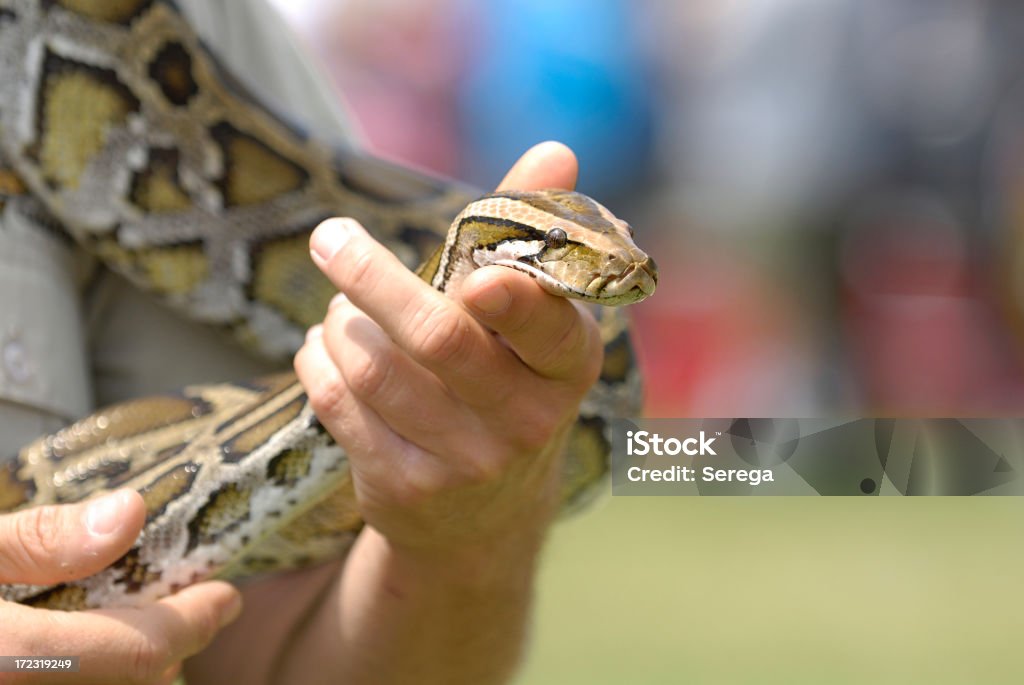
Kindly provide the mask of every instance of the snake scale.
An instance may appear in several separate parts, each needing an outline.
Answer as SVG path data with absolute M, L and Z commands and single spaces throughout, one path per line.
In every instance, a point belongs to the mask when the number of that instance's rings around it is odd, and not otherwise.
M 482 197 L 463 187 L 347 149 L 329 149 L 262 105 L 212 57 L 172 2 L 157 0 L 0 0 L 0 203 L 64 231 L 78 246 L 188 317 L 222 328 L 243 344 L 270 358 L 286 358 L 300 346 L 304 330 L 321 319 L 334 290 L 308 259 L 308 235 L 319 222 L 333 216 L 353 216 L 409 265 L 420 262 L 420 275 L 442 291 L 478 265 L 496 263 L 526 271 L 551 292 L 611 306 L 636 301 L 652 293 L 657 275 L 652 261 L 633 244 L 631 229 L 591 199 L 569 191 L 509 192 Z M 362 526 L 344 453 L 319 424 L 293 374 L 250 381 L 193 386 L 174 394 L 134 400 L 105 409 L 33 444 L 0 466 L 0 511 L 79 500 L 122 486 L 141 492 L 148 512 L 142 534 L 127 555 L 93 577 L 51 586 L 0 585 L 4 599 L 61 610 L 140 604 L 211 576 L 231 578 L 302 565 L 343 554 Z M 608 420 L 637 412 L 640 386 L 625 319 L 617 309 L 596 308 L 606 346 L 602 376 L 585 400 L 570 440 L 563 481 L 564 502 L 571 505 L 589 493 L 608 470 Z

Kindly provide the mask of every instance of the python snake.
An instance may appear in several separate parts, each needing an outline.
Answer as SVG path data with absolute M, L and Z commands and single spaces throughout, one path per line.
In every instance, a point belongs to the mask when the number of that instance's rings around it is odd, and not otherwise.
M 504 192 L 479 198 L 465 188 L 346 149 L 330 150 L 260 104 L 212 57 L 172 2 L 160 0 L 0 0 L 0 204 L 65 231 L 76 244 L 188 317 L 225 329 L 244 344 L 271 358 L 287 357 L 301 345 L 304 330 L 321 319 L 334 290 L 308 259 L 308 234 L 322 220 L 337 215 L 355 217 L 409 265 L 420 261 L 419 275 L 443 291 L 478 265 L 495 263 L 526 271 L 550 292 L 610 306 L 634 302 L 652 293 L 657 275 L 652 261 L 634 245 L 630 227 L 586 196 L 566 191 Z M 212 576 L 228 578 L 299 566 L 343 554 L 362 526 L 344 453 L 321 427 L 293 374 L 246 382 L 193 386 L 174 394 L 135 400 L 105 409 L 32 444 L 0 467 L 0 511 L 79 500 L 122 486 L 139 490 L 146 504 L 146 525 L 131 551 L 108 568 L 86 579 L 51 586 L 1 585 L 3 598 L 41 607 L 69 609 L 140 604 Z M 601 378 L 584 401 L 570 440 L 563 479 L 563 499 L 569 505 L 591 492 L 607 470 L 609 418 L 637 412 L 640 386 L 625 319 L 618 309 L 596 309 L 606 346 Z

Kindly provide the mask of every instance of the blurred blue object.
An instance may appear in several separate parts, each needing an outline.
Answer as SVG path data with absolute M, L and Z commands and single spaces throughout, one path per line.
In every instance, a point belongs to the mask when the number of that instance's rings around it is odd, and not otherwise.
M 466 177 L 492 187 L 513 160 L 532 144 L 552 138 L 566 143 L 576 151 L 581 163 L 580 190 L 604 197 L 625 191 L 623 184 L 644 175 L 651 161 L 653 101 L 648 70 L 637 44 L 629 3 L 624 0 L 499 0 L 472 5 L 479 41 L 459 89 L 459 107 L 465 139 Z

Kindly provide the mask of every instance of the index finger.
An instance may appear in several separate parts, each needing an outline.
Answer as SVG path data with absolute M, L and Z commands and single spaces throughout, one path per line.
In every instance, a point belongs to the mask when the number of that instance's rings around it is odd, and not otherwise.
M 476 386 L 482 370 L 496 367 L 506 352 L 494 346 L 489 333 L 458 304 L 433 288 L 407 269 L 395 255 L 371 237 L 358 223 L 351 219 L 330 219 L 318 226 L 311 237 L 311 250 L 314 262 L 355 306 L 371 318 L 404 352 L 458 390 Z

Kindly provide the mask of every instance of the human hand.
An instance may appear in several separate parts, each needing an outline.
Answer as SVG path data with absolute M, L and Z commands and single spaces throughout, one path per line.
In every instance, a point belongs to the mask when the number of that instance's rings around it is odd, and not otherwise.
M 508 545 L 519 539 L 539 536 L 557 506 L 560 458 L 566 436 L 577 414 L 579 403 L 599 372 L 603 352 L 596 323 L 583 307 L 545 292 L 526 275 L 504 267 L 479 268 L 468 277 L 455 302 L 417 278 L 352 220 L 336 219 L 322 223 L 310 240 L 315 262 L 341 291 L 322 325 L 312 329 L 294 364 L 319 420 L 348 452 L 360 510 L 368 524 L 396 548 L 429 554 Z M 573 188 L 577 161 L 563 145 L 548 143 L 534 147 L 513 167 L 500 187 L 526 190 L 553 187 Z
M 348 452 L 360 510 L 368 524 L 344 562 L 253 582 L 245 591 L 250 602 L 245 619 L 223 633 L 215 647 L 187 664 L 190 682 L 219 682 L 245 672 L 245 682 L 506 683 L 521 658 L 538 549 L 558 501 L 561 452 L 581 400 L 600 370 L 602 351 L 596 323 L 586 310 L 544 291 L 528 277 L 505 267 L 487 267 L 471 273 L 454 302 L 418 279 L 352 221 L 330 220 L 315 231 L 315 246 L 333 254 L 314 258 L 344 295 L 335 300 L 322 326 L 312 328 L 294 364 L 319 419 Z M 576 159 L 565 146 L 544 143 L 523 156 L 501 184 L 504 189 L 572 188 L 576 174 Z
M 213 581 L 193 585 L 146 607 L 68 612 L 40 609 L 0 600 L 0 654 L 11 656 L 78 656 L 79 673 L 0 673 L 0 683 L 51 683 L 71 684 L 170 683 L 177 677 L 183 659 L 203 649 L 219 630 L 236 618 L 242 606 L 238 592 L 228 583 Z M 0 516 L 0 583 L 50 584 L 87 577 L 117 560 L 133 545 L 145 520 L 143 499 L 134 491 L 122 490 L 85 503 L 38 507 Z

